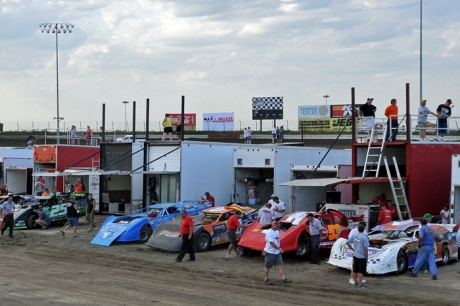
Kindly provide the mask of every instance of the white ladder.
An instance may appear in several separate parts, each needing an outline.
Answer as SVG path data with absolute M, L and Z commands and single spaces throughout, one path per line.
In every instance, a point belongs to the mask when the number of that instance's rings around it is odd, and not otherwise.
M 368 148 L 363 171 L 362 177 L 365 178 L 368 172 L 375 172 L 375 177 L 378 177 L 379 172 L 381 164 L 382 153 L 384 148 L 387 141 L 386 134 L 386 125 L 383 131 L 384 138 L 382 141 L 381 146 L 373 146 L 372 141 L 376 132 L 374 128 L 372 128 L 368 146 Z
M 92 171 L 95 171 L 100 168 L 100 159 L 94 159 L 93 157 L 92 162 Z
M 386 157 L 384 157 L 384 161 L 388 177 L 391 187 L 398 214 L 399 220 L 403 220 L 401 210 L 402 207 L 406 213 L 409 219 L 413 219 L 412 218 L 405 191 L 398 166 L 397 161 L 395 156 L 393 156 L 393 161 L 397 176 L 397 179 L 393 179 L 389 167 Z

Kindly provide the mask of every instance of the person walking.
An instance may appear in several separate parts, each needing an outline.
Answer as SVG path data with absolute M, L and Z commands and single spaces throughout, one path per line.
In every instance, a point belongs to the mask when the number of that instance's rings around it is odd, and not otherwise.
M 170 141 L 172 141 L 172 130 L 173 132 L 172 125 L 172 120 L 169 115 L 170 114 L 165 114 L 165 117 L 162 123 L 162 124 L 164 128 L 164 132 L 162 137 L 162 141 L 164 141 L 167 134 L 169 135 Z
M 92 231 L 95 227 L 94 222 L 95 210 L 96 206 L 96 202 L 91 193 L 88 195 L 86 206 L 86 220 L 89 224 L 89 226 L 88 231 Z
M 398 132 L 398 111 L 397 100 L 395 99 L 391 99 L 390 105 L 385 109 L 385 116 L 388 118 L 387 123 L 387 133 L 385 137 L 385 140 L 390 141 L 396 141 L 396 137 Z
M 38 219 L 35 220 L 35 223 L 40 226 L 42 230 L 46 230 L 50 224 L 51 222 L 51 220 L 48 215 L 44 212 L 42 208 L 39 208 L 38 211 Z
M 237 255 L 240 255 L 238 251 L 237 245 L 237 241 L 236 232 L 239 228 L 246 228 L 247 226 L 242 224 L 238 221 L 241 216 L 241 211 L 237 210 L 236 209 L 235 214 L 234 214 L 228 219 L 227 226 L 227 236 L 230 242 L 230 243 L 226 257 L 228 259 L 234 258 L 232 254 L 231 256 L 231 251 L 234 250 Z
M 358 234 L 353 236 L 349 238 L 347 242 L 347 246 L 353 251 L 353 258 L 352 277 L 354 281 L 354 286 L 358 289 L 369 289 L 369 287 L 363 285 L 363 276 L 366 272 L 368 255 L 369 240 L 364 233 L 364 226 L 360 224 L 358 227 Z
M 284 271 L 282 258 L 281 254 L 285 253 L 284 252 L 280 245 L 279 234 L 280 222 L 274 221 L 271 224 L 271 228 L 267 232 L 265 236 L 265 242 L 266 242 L 264 250 L 265 251 L 264 274 L 264 281 L 265 285 L 274 285 L 274 283 L 269 280 L 269 270 L 274 266 L 278 266 L 278 271 L 281 277 L 282 284 L 287 284 L 292 282 L 292 280 L 286 278 Z
M 182 219 L 182 223 L 181 224 L 179 237 L 182 237 L 182 241 L 181 250 L 179 254 L 175 260 L 180 263 L 184 257 L 187 252 L 190 256 L 189 261 L 195 261 L 194 242 L 194 222 L 192 218 L 188 214 L 186 210 L 181 210 L 180 214 Z
M 79 224 L 79 211 L 78 207 L 75 203 L 75 196 L 71 196 L 70 198 L 70 202 L 68 202 L 66 206 L 67 208 L 67 220 L 68 220 L 67 224 L 64 229 L 60 231 L 63 237 L 64 235 L 65 237 L 66 231 L 70 226 L 73 226 L 73 233 L 72 238 L 76 238 L 78 237 L 77 232 L 77 228 Z
M 444 141 L 444 135 L 449 133 L 448 132 L 448 122 L 447 118 L 451 116 L 451 108 L 450 106 L 452 103 L 451 99 L 446 99 L 448 100 L 444 103 L 439 105 L 436 111 L 437 112 L 438 120 L 438 133 L 441 137 L 440 138 L 436 137 L 433 139 L 436 141 Z
M 320 257 L 319 253 L 320 235 L 322 230 L 322 226 L 321 222 L 317 219 L 315 218 L 313 213 L 309 213 L 307 216 L 309 221 L 309 230 L 311 238 L 311 245 L 313 257 L 313 261 L 309 263 L 311 264 L 315 264 L 320 265 L 321 260 Z
M 414 267 L 412 271 L 408 274 L 413 277 L 417 277 L 418 272 L 427 258 L 429 266 L 429 271 L 431 272 L 433 280 L 437 280 L 437 268 L 435 260 L 434 250 L 435 244 L 434 236 L 434 232 L 433 228 L 429 225 L 426 219 L 421 219 L 420 223 L 422 227 L 419 231 L 419 239 L 418 237 L 419 248 L 418 253 Z
M 14 209 L 15 205 L 13 201 L 13 196 L 9 195 L 7 199 L 8 200 L 4 202 L 1 207 L 3 216 L 2 223 L 1 235 L 3 236 L 6 229 L 9 227 L 9 237 L 10 239 L 14 238 L 13 233 L 14 223 Z

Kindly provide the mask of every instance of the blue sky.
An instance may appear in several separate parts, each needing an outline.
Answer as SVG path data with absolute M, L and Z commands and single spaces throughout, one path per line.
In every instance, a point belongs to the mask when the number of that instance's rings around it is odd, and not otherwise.
M 350 88 L 355 86 L 357 102 L 362 103 L 368 97 L 373 97 L 381 117 L 391 98 L 398 98 L 400 109 L 404 109 L 405 83 L 411 83 L 411 107 L 414 114 L 419 101 L 419 48 L 420 0 L 346 0 L 270 1 L 232 0 L 207 1 L 93 0 L 81 1 L 1 0 L 0 63 L 0 85 L 3 117 L 2 122 L 51 121 L 56 115 L 56 86 L 55 35 L 41 33 L 39 24 L 46 22 L 64 22 L 75 24 L 74 32 L 59 35 L 60 114 L 68 125 L 80 121 L 102 121 L 102 103 L 106 103 L 107 121 L 124 122 L 124 100 L 137 101 L 137 117 L 145 120 L 145 99 L 150 98 L 151 120 L 160 121 L 165 112 L 180 112 L 181 95 L 186 95 L 186 112 L 197 113 L 199 119 L 203 112 L 235 112 L 235 120 L 251 120 L 251 98 L 261 96 L 284 96 L 284 120 L 297 120 L 297 106 L 325 104 L 324 95 L 329 95 L 328 104 L 350 103 Z M 432 109 L 449 98 L 457 103 L 460 65 L 460 23 L 458 16 L 460 0 L 427 1 L 423 2 L 423 95 Z M 128 107 L 128 118 L 133 113 Z

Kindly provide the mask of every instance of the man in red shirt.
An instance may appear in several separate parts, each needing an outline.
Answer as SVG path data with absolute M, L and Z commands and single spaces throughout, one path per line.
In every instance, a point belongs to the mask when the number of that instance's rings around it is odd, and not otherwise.
M 381 210 L 378 217 L 378 224 L 380 225 L 392 222 L 391 211 L 387 208 L 385 204 L 380 204 Z
M 248 226 L 241 224 L 240 225 L 239 219 L 241 216 L 241 211 L 237 210 L 236 210 L 234 215 L 230 216 L 228 220 L 227 227 L 227 235 L 230 242 L 230 244 L 228 248 L 228 253 L 225 257 L 229 259 L 233 258 L 230 251 L 235 250 L 236 254 L 239 255 L 237 247 L 237 243 L 236 232 L 238 228 L 245 228 Z
M 397 208 L 395 204 L 394 206 L 391 200 L 388 200 L 387 204 L 387 208 L 390 210 L 392 219 L 393 221 L 398 220 L 398 217 Z
M 177 257 L 175 262 L 181 262 L 187 252 L 191 255 L 189 261 L 195 261 L 194 244 L 193 234 L 194 232 L 194 222 L 192 218 L 188 214 L 186 210 L 181 210 L 180 214 L 182 218 L 182 221 L 180 229 L 180 237 L 182 237 L 182 242 L 181 251 Z
M 211 196 L 209 192 L 205 192 L 205 196 L 207 197 L 207 201 L 210 202 L 212 202 L 212 207 L 215 207 L 215 200 L 213 196 L 212 195 Z

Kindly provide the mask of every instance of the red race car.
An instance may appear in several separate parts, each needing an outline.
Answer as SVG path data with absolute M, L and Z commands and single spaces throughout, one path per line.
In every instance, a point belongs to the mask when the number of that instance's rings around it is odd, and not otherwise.
M 285 251 L 295 251 L 298 256 L 304 256 L 310 253 L 310 238 L 307 214 L 310 212 L 296 212 L 283 216 L 281 219 L 280 244 Z M 323 225 L 319 248 L 331 248 L 334 243 L 338 238 L 339 221 L 342 216 L 340 212 L 329 208 L 326 212 L 315 212 L 315 217 L 321 221 Z M 238 244 L 241 247 L 252 250 L 263 251 L 265 247 L 265 230 L 271 226 L 254 221 L 244 232 Z M 360 220 L 350 220 L 348 221 L 356 222 Z

